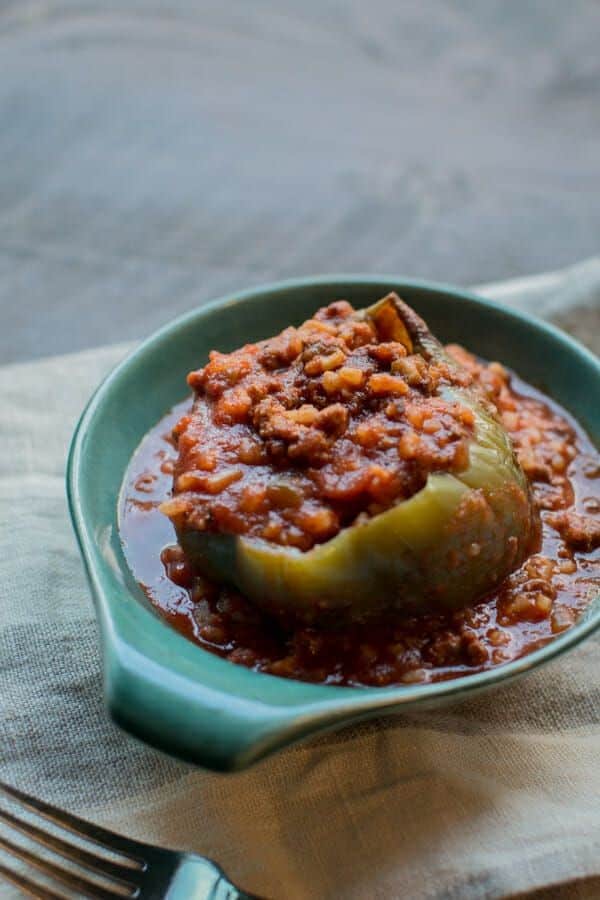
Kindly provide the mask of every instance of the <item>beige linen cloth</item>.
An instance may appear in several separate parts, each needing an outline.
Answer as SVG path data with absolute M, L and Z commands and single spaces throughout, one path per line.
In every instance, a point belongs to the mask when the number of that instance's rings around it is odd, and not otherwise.
M 592 638 L 559 661 L 496 693 L 437 711 L 399 716 L 291 748 L 239 774 L 221 775 L 194 769 L 145 747 L 114 727 L 103 710 L 100 655 L 93 607 L 68 518 L 63 480 L 68 442 L 79 413 L 97 383 L 129 348 L 121 345 L 0 369 L 0 777 L 95 821 L 147 841 L 192 850 L 213 857 L 241 887 L 278 900 L 321 900 L 325 898 L 457 898 L 498 898 L 528 892 L 536 898 L 600 897 L 600 641 Z M 481 288 L 482 293 L 555 320 L 600 351 L 600 258 L 558 273 Z M 0 896 L 11 896 L 0 884 Z

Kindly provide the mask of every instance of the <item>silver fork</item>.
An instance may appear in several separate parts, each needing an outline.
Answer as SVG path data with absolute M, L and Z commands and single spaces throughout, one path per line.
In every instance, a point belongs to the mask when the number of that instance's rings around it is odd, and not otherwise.
M 171 851 L 129 839 L 83 820 L 0 782 L 0 794 L 36 816 L 33 823 L 0 806 L 0 821 L 9 829 L 20 833 L 69 863 L 68 867 L 0 835 L 0 849 L 40 872 L 53 886 L 48 887 L 0 862 L 0 874 L 30 896 L 44 900 L 62 900 L 75 892 L 77 896 L 108 900 L 135 898 L 142 900 L 241 900 L 259 900 L 255 896 L 245 893 L 234 886 L 216 864 L 198 855 Z M 56 834 L 44 827 L 44 819 L 77 837 L 81 845 Z M 68 890 L 68 894 L 58 892 L 62 886 Z

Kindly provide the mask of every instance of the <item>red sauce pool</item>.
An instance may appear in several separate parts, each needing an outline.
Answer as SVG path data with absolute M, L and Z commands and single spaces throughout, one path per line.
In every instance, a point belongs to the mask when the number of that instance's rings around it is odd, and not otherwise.
M 168 623 L 205 650 L 256 670 L 317 683 L 372 686 L 439 681 L 499 666 L 544 645 L 575 623 L 600 587 L 600 552 L 596 538 L 600 520 L 600 456 L 581 427 L 557 404 L 499 366 L 482 364 L 463 351 L 454 351 L 470 364 L 497 404 L 532 486 L 542 515 L 541 548 L 491 594 L 473 606 L 455 613 L 410 618 L 390 626 L 354 626 L 332 631 L 301 627 L 288 632 L 259 612 L 238 593 L 193 576 L 175 541 L 173 526 L 157 507 L 170 495 L 175 451 L 170 435 L 174 425 L 191 404 L 189 398 L 176 406 L 147 434 L 132 459 L 124 481 L 119 512 L 121 540 L 129 567 L 152 603 Z M 557 527 L 557 515 L 583 516 L 574 520 L 579 527 Z

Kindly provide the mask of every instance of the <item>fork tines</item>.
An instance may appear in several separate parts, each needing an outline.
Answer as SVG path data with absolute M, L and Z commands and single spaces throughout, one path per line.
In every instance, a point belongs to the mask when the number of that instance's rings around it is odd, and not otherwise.
M 51 852 L 49 858 L 0 834 L 0 849 L 10 856 L 19 860 L 27 866 L 42 873 L 53 884 L 58 883 L 81 896 L 106 900 L 136 896 L 139 891 L 139 876 L 146 870 L 146 863 L 139 856 L 139 845 L 41 801 L 0 782 L 0 797 L 4 796 L 22 812 L 22 807 L 35 817 L 34 822 L 0 806 L 0 821 L 5 827 L 3 831 L 17 832 Z M 0 874 L 31 896 L 46 900 L 61 900 L 64 896 L 51 888 L 38 883 L 26 875 L 0 863 Z M 44 819 L 58 829 L 75 835 L 83 846 L 53 832 L 45 824 Z M 54 860 L 58 856 L 69 863 L 68 868 Z M 119 860 L 107 858 L 106 851 Z

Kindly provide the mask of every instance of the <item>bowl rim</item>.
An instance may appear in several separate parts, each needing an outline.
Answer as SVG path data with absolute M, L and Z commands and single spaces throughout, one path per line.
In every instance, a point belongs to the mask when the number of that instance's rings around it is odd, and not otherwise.
M 457 698 L 508 682 L 552 660 L 584 639 L 600 626 L 600 603 L 596 597 L 576 624 L 533 652 L 498 667 L 440 682 L 386 687 L 352 687 L 311 684 L 248 670 L 196 647 L 135 598 L 138 613 L 147 617 L 144 627 L 164 630 L 166 644 L 173 645 L 182 658 L 194 650 L 196 674 L 221 674 L 237 669 L 235 681 L 245 689 L 239 693 L 207 687 L 203 680 L 191 677 L 189 667 L 178 669 L 178 662 L 168 650 L 149 656 L 143 635 L 124 627 L 117 610 L 122 599 L 107 588 L 108 566 L 86 512 L 79 487 L 84 475 L 86 433 L 101 411 L 102 404 L 125 373 L 186 326 L 233 305 L 263 300 L 266 295 L 329 285 L 337 291 L 354 286 L 388 286 L 390 290 L 406 288 L 444 294 L 479 307 L 490 308 L 510 319 L 517 320 L 572 351 L 600 374 L 600 360 L 574 339 L 545 321 L 453 285 L 392 275 L 333 274 L 272 282 L 242 291 L 232 292 L 174 318 L 146 338 L 109 372 L 93 393 L 77 423 L 69 448 L 66 481 L 69 511 L 96 607 L 102 644 L 105 698 L 111 715 L 124 728 L 145 741 L 185 760 L 222 771 L 241 769 L 285 745 L 312 734 L 375 715 L 430 705 L 444 698 Z M 287 701 L 272 702 L 260 695 L 265 684 L 277 682 L 277 692 L 290 695 Z

